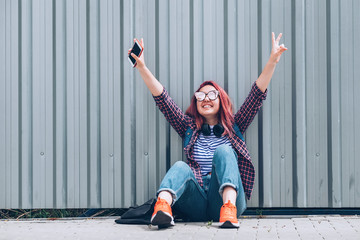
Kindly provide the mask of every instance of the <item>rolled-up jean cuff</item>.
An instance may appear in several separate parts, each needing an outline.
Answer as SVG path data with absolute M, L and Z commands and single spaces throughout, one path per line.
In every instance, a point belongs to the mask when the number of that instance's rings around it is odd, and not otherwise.
M 177 197 L 176 194 L 172 189 L 168 188 L 162 188 L 158 190 L 156 195 L 158 198 L 159 193 L 163 191 L 166 191 L 171 193 L 172 197 L 173 198 L 171 206 L 172 205 L 173 205 Z
M 224 189 L 224 188 L 229 186 L 235 189 L 236 193 L 238 193 L 238 187 L 235 185 L 231 183 L 225 183 L 221 185 L 219 189 L 219 194 L 222 196 Z

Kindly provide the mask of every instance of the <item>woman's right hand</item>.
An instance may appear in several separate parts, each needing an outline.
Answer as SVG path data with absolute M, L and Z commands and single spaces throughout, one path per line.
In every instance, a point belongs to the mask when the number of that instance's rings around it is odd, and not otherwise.
M 138 57 L 132 53 L 131 55 L 136 61 L 136 67 L 138 70 L 142 78 L 149 89 L 153 96 L 159 96 L 163 92 L 163 88 L 162 84 L 158 81 L 147 67 L 146 67 L 144 59 L 144 53 L 143 51 L 140 57 Z M 144 50 L 144 42 L 142 38 L 141 38 L 140 42 Z M 128 54 L 130 53 L 131 49 L 129 49 Z M 136 41 L 136 39 L 133 40 Z
M 144 44 L 143 39 L 142 37 L 140 42 L 142 47 L 143 47 L 143 51 L 141 55 L 139 56 L 141 57 L 137 57 L 134 53 L 131 53 L 131 55 L 136 61 L 136 68 L 139 69 L 143 68 L 147 65 L 145 65 L 144 56 Z M 129 55 L 131 50 L 131 49 L 129 49 L 128 52 Z M 134 43 L 136 40 L 137 39 L 134 39 Z

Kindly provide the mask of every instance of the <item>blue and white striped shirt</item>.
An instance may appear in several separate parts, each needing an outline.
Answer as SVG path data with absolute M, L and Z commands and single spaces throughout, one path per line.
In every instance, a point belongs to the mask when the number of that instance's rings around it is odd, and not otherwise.
M 231 147 L 232 147 L 231 143 L 228 137 L 226 136 L 222 136 L 219 138 L 215 136 L 212 130 L 214 126 L 210 126 L 211 130 L 211 134 L 210 136 L 206 136 L 201 132 L 198 137 L 196 141 L 195 141 L 193 153 L 194 160 L 199 164 L 201 170 L 201 174 L 204 176 L 208 174 L 208 173 L 212 171 L 212 161 L 214 153 L 217 147 L 221 145 L 225 144 Z

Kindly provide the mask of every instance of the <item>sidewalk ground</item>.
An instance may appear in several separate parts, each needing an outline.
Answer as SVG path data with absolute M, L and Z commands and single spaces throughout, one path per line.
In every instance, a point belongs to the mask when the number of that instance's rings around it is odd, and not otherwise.
M 266 216 L 262 218 L 244 216 L 239 220 L 240 224 L 240 229 L 222 229 L 218 228 L 218 223 L 212 223 L 211 225 L 207 223 L 177 223 L 173 228 L 158 230 L 156 226 L 136 225 L 121 225 L 114 223 L 115 217 L 88 219 L 71 219 L 49 220 L 40 219 L 22 220 L 0 220 L 0 240 L 7 240 L 44 239 L 48 240 L 53 239 L 84 239 L 88 240 L 93 239 L 140 239 L 154 239 L 158 240 L 163 239 L 179 240 L 194 239 L 223 239 L 227 240 L 234 239 L 332 239 L 337 240 L 353 239 L 360 240 L 360 216 L 354 215 L 349 216 L 331 215 L 317 215 L 315 216 Z

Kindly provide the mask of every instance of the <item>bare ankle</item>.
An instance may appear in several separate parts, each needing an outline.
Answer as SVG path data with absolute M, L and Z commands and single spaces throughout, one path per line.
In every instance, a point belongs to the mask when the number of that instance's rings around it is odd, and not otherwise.
M 173 199 L 172 194 L 168 191 L 164 191 L 166 190 L 162 191 L 161 191 L 158 196 L 160 198 L 166 200 L 169 205 L 171 205 L 173 201 Z
M 237 193 L 236 191 L 233 187 L 229 186 L 228 186 L 223 189 L 223 202 L 224 204 L 228 202 L 230 199 L 230 202 L 234 205 L 236 205 L 236 199 Z

